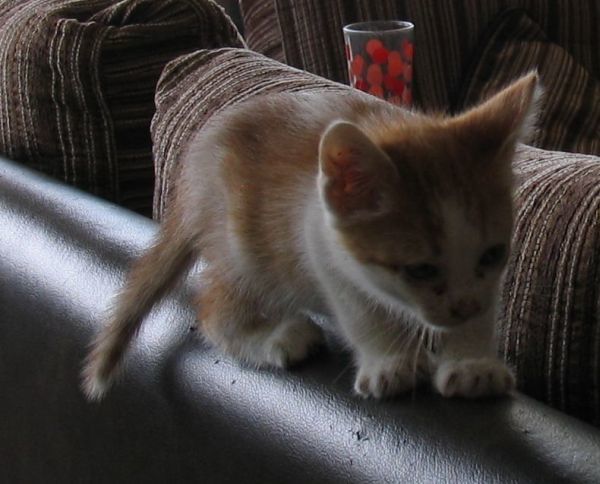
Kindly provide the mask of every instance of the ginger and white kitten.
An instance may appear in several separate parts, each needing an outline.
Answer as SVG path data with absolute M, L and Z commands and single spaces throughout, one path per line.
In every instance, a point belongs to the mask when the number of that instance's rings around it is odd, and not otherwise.
M 445 396 L 475 397 L 507 393 L 514 387 L 514 375 L 495 355 L 494 324 L 499 287 L 510 246 L 513 214 L 511 161 L 518 141 L 533 122 L 538 76 L 532 72 L 482 104 L 456 117 L 418 115 L 361 93 L 278 94 L 244 103 L 216 115 L 194 141 L 182 162 L 174 200 L 154 246 L 135 264 L 114 309 L 112 320 L 97 339 L 84 368 L 84 389 L 90 398 L 101 398 L 119 370 L 121 358 L 147 312 L 201 254 L 207 263 L 205 288 L 199 295 L 199 317 L 204 337 L 223 351 L 252 365 L 283 367 L 303 359 L 324 336 L 307 314 L 325 314 L 353 353 L 357 369 L 354 391 L 363 396 L 384 397 L 408 391 L 415 385 L 414 370 L 429 376 L 436 390 Z M 437 334 L 436 350 L 430 359 L 422 348 L 424 328 Z

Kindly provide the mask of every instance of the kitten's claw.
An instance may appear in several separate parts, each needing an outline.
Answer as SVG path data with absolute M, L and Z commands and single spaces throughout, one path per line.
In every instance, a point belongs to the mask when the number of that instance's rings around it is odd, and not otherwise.
M 359 368 L 355 381 L 354 388 L 355 393 L 364 398 L 372 397 L 378 399 L 392 396 L 408 392 L 415 387 L 417 378 L 416 376 L 405 360 L 393 360 L 391 361 L 378 361 L 368 364 L 362 364 Z
M 500 360 L 493 358 L 481 358 L 449 361 L 442 363 L 438 368 L 434 376 L 434 385 L 437 391 L 445 397 L 457 397 L 474 398 L 506 394 L 515 388 L 515 377 L 509 368 Z

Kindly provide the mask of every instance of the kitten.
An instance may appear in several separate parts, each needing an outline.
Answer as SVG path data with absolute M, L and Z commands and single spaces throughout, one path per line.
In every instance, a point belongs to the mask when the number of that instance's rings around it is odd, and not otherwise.
M 116 303 L 110 324 L 97 338 L 83 372 L 85 393 L 92 399 L 101 398 L 119 370 L 121 358 L 147 312 L 201 255 L 207 261 L 206 286 L 199 296 L 199 317 L 204 337 L 221 350 L 252 365 L 284 367 L 303 359 L 324 336 L 307 314 L 317 313 L 329 316 L 334 329 L 352 350 L 357 368 L 354 390 L 364 397 L 381 398 L 408 391 L 415 385 L 415 371 L 430 376 L 435 389 L 445 396 L 475 397 L 507 393 L 516 383 L 510 370 L 494 354 L 494 323 L 500 283 L 510 246 L 513 215 L 511 162 L 517 142 L 534 122 L 538 77 L 532 72 L 475 108 L 452 118 L 412 113 L 362 93 L 279 94 L 246 102 L 214 116 L 184 156 L 172 205 L 154 246 L 138 261 Z M 437 334 L 435 352 L 431 357 L 422 347 L 426 331 Z

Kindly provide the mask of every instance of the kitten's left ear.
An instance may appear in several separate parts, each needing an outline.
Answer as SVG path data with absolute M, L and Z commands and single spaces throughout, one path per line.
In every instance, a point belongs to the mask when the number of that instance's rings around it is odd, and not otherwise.
M 391 185 L 397 176 L 396 169 L 387 155 L 356 125 L 341 120 L 331 124 L 322 136 L 319 148 L 319 187 L 323 201 L 339 222 L 351 222 L 357 219 L 384 213 Z
M 526 141 L 534 129 L 538 113 L 539 101 L 542 95 L 542 90 L 539 84 L 539 76 L 535 70 L 519 79 L 486 101 L 456 118 L 459 129 L 463 132 L 484 151 L 497 151 L 503 148 L 512 148 L 519 141 Z

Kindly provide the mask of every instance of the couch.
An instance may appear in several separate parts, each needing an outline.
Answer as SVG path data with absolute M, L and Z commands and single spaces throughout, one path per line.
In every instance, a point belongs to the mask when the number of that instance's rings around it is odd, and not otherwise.
M 64 134 L 91 125 L 82 88 L 68 91 L 70 78 L 55 63 L 41 67 L 31 47 L 11 58 L 31 62 L 19 72 L 2 65 L 0 145 L 6 157 L 0 160 L 0 383 L 4 391 L 0 404 L 0 482 L 287 482 L 600 482 L 598 367 L 593 365 L 598 351 L 598 202 L 599 159 L 592 154 L 567 153 L 521 146 L 516 167 L 519 179 L 516 249 L 509 268 L 500 318 L 502 352 L 517 369 L 520 391 L 510 397 L 485 401 L 445 400 L 422 389 L 407 398 L 384 402 L 364 401 L 352 396 L 348 355 L 334 345 L 292 372 L 256 371 L 240 365 L 205 345 L 197 333 L 188 295 L 202 280 L 201 267 L 153 312 L 128 355 L 124 380 L 98 405 L 86 402 L 79 388 L 79 370 L 88 345 L 103 323 L 103 316 L 132 259 L 149 244 L 157 224 L 146 216 L 151 205 L 157 221 L 168 205 L 171 184 L 184 143 L 214 112 L 251 96 L 285 90 L 343 90 L 349 88 L 243 47 L 259 37 L 248 12 L 273 15 L 270 3 L 243 2 L 245 41 L 213 3 L 203 0 L 172 1 L 173 10 L 157 8 L 151 1 L 34 1 L 1 5 L 0 17 L 18 6 L 20 18 L 48 29 L 50 45 L 72 62 L 74 80 L 83 84 L 82 72 L 99 73 L 104 92 L 130 101 L 129 110 L 119 103 L 97 107 L 98 119 L 110 120 L 96 133 L 106 139 L 102 155 L 114 165 L 112 171 L 79 173 L 79 167 L 94 167 L 85 144 L 78 151 L 48 126 L 48 119 L 65 128 Z M 105 63 L 74 58 L 67 50 L 68 28 L 82 41 L 99 33 L 102 40 L 80 44 L 116 50 L 135 39 L 134 54 L 103 58 L 136 65 L 123 70 L 127 81 L 120 87 L 119 69 L 104 69 Z M 10 74 L 37 90 L 43 74 L 65 85 L 44 99 L 44 92 L 18 98 L 16 115 L 7 96 Z M 19 50 L 14 30 L 0 30 L 0 45 Z M 150 29 L 161 22 L 166 24 L 162 31 L 172 36 L 165 49 Z M 135 190 L 115 172 L 144 172 Z M 156 104 L 143 107 L 151 85 Z M 185 29 L 195 28 L 200 35 L 179 39 Z M 63 119 L 53 115 L 65 106 L 70 109 Z M 270 32 L 271 52 L 286 52 L 283 45 L 274 48 Z M 141 131 L 147 125 L 148 139 L 130 133 Z M 298 12 L 310 3 L 296 2 Z M 152 150 L 154 166 L 147 164 Z

